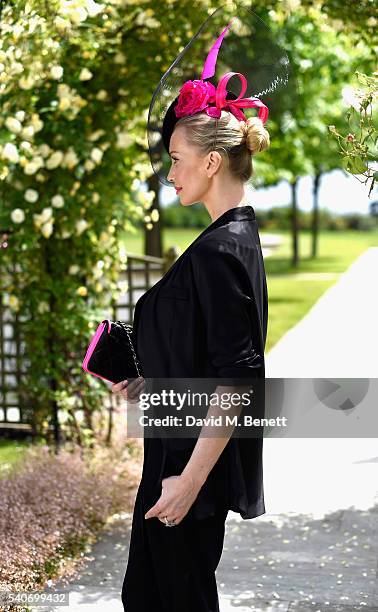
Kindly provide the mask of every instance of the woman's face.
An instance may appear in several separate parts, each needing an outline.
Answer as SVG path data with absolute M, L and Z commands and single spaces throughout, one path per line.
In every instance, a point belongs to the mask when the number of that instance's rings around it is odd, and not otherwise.
M 177 189 L 181 188 L 178 194 L 182 205 L 190 205 L 197 202 L 203 202 L 206 193 L 210 185 L 210 177 L 208 173 L 211 163 L 209 163 L 208 155 L 204 156 L 199 155 L 195 147 L 190 146 L 186 141 L 183 128 L 178 127 L 173 133 L 170 140 L 171 169 L 168 174 L 167 178 Z

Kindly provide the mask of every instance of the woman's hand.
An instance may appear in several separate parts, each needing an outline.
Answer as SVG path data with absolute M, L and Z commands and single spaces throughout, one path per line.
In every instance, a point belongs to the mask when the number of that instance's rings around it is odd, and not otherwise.
M 125 399 L 131 402 L 137 402 L 139 399 L 139 397 L 145 387 L 145 379 L 141 376 L 130 382 L 127 379 L 118 383 L 113 384 L 110 388 L 113 393 L 121 395 Z
M 181 475 L 167 477 L 162 480 L 162 492 L 160 498 L 153 507 L 149 509 L 145 516 L 145 520 L 156 516 L 161 522 L 165 523 L 164 516 L 169 521 L 174 521 L 175 525 L 179 524 L 188 512 L 198 495 L 200 488 L 190 477 Z

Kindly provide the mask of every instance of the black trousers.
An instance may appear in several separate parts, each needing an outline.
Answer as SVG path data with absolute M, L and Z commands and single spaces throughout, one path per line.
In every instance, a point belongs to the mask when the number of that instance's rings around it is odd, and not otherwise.
M 125 612 L 220 612 L 215 572 L 220 560 L 223 548 L 226 518 L 228 513 L 227 509 L 220 510 L 213 516 L 200 520 L 195 517 L 192 508 L 177 526 L 168 527 L 156 517 L 144 519 L 145 506 L 143 496 L 143 484 L 141 483 L 138 490 L 134 508 L 128 562 L 122 589 L 122 601 Z

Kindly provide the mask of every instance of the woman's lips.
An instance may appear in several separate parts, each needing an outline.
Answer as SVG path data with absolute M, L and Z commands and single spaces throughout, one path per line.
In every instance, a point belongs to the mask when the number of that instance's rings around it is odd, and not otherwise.
M 183 189 L 181 188 L 176 188 L 176 194 Z

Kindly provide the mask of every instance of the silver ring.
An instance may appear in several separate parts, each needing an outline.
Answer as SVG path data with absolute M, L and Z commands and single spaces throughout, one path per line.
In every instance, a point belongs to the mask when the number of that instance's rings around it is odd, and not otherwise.
M 167 517 L 166 516 L 164 517 L 165 525 L 166 526 L 170 527 L 175 526 L 175 522 L 174 520 L 172 521 L 168 521 Z

